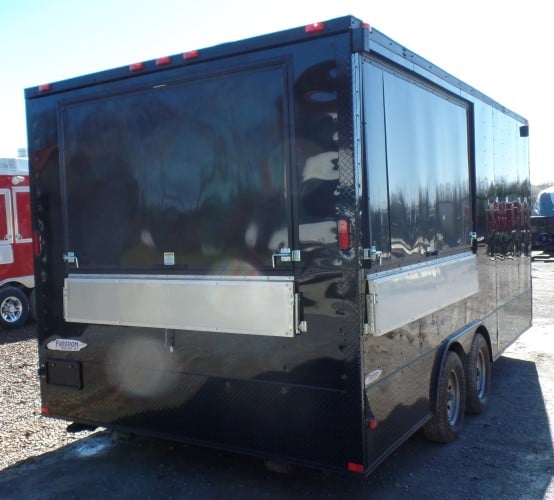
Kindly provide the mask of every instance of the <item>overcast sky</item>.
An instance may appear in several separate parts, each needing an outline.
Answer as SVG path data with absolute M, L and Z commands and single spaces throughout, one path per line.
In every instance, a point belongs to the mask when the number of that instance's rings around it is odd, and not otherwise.
M 0 0 L 1 55 L 0 90 L 0 156 L 16 156 L 18 148 L 26 146 L 25 112 L 23 89 L 29 87 L 154 58 L 350 14 L 362 19 L 393 39 L 528 119 L 530 124 L 531 179 L 533 183 L 554 183 L 554 154 L 550 118 L 554 113 L 554 104 L 547 92 L 552 80 L 550 76 L 554 35 L 548 2 L 535 0 L 467 0 L 460 2 L 433 0 L 282 0 L 278 1 L 250 0 L 204 0 L 200 2 L 165 0 L 146 2 L 139 0 L 95 0 L 91 1 L 59 0 Z

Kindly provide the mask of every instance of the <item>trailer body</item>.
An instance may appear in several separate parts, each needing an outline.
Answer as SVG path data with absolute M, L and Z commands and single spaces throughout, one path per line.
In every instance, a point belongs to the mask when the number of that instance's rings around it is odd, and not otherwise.
M 39 361 L 43 414 L 80 423 L 163 437 L 256 455 L 264 458 L 345 472 L 368 473 L 422 425 L 433 432 L 433 418 L 446 416 L 454 436 L 465 407 L 465 372 L 469 378 L 467 399 L 480 406 L 489 388 L 489 364 L 531 324 L 528 133 L 527 121 L 351 16 L 103 72 L 26 90 L 36 255 Z M 458 406 L 442 408 L 444 372 L 459 390 Z M 510 204 L 511 219 L 498 215 L 499 203 Z
M 28 163 L 26 158 L 0 158 L 0 327 L 7 328 L 15 328 L 24 324 L 29 316 L 34 286 L 31 215 Z

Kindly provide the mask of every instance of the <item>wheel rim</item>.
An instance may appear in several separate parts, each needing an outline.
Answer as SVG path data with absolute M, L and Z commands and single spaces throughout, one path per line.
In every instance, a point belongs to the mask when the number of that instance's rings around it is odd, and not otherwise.
M 457 422 L 460 409 L 460 384 L 459 380 L 455 371 L 451 371 L 448 379 L 447 408 L 447 414 L 448 422 L 451 427 L 455 426 Z
M 480 400 L 484 397 L 486 389 L 487 362 L 484 355 L 482 351 L 479 351 L 477 359 L 476 368 L 476 384 L 477 394 Z
M 16 297 L 7 297 L 2 303 L 0 307 L 0 314 L 3 320 L 8 323 L 14 323 L 21 317 L 23 309 L 23 305 L 21 301 Z

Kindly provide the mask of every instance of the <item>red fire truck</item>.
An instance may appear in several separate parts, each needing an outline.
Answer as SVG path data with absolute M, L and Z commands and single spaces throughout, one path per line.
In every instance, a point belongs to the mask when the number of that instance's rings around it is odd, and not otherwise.
M 24 324 L 29 317 L 33 295 L 34 285 L 30 204 L 28 169 L 28 162 L 26 158 L 0 158 L 0 326 L 6 328 L 15 328 Z

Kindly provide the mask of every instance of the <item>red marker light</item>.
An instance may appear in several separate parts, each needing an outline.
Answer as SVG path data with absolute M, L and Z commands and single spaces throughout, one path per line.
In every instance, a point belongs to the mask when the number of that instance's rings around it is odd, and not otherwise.
M 50 412 L 48 407 L 43 407 L 45 406 L 41 407 L 41 414 L 46 415 L 48 415 Z
M 37 231 L 33 231 L 32 239 L 33 241 L 33 253 L 36 257 L 40 256 L 41 250 L 41 245 L 40 236 L 38 232 Z
M 305 33 L 310 34 L 324 31 L 325 27 L 324 23 L 318 22 L 305 26 Z
M 129 66 L 129 70 L 134 72 L 135 71 L 139 71 L 144 69 L 144 63 L 134 63 Z
M 52 89 L 52 85 L 50 84 L 43 84 L 38 87 L 39 92 L 47 92 L 51 90 Z
M 199 57 L 199 53 L 198 50 L 193 50 L 191 51 L 190 51 L 183 53 L 183 59 L 186 60 L 194 59 Z
M 378 420 L 376 418 L 372 418 L 367 421 L 367 427 L 371 430 L 376 430 L 379 424 Z
M 350 231 L 350 224 L 348 220 L 344 219 L 340 219 L 337 223 L 338 245 L 341 251 L 347 251 L 351 248 Z
M 349 462 L 347 467 L 349 471 L 358 473 L 362 473 L 364 472 L 364 468 L 362 464 L 355 463 L 353 462 Z
M 164 56 L 166 57 L 161 57 L 157 59 L 156 60 L 156 65 L 159 66 L 166 65 L 170 63 L 171 62 L 171 58 L 168 56 Z
M 362 28 L 367 30 L 371 32 L 372 30 L 371 25 L 368 23 L 362 23 Z

